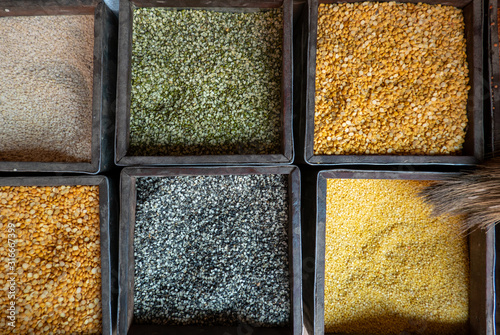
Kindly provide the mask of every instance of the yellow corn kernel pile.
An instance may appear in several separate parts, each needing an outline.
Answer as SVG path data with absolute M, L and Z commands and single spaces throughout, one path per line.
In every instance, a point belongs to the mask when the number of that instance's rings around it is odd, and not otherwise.
M 0 187 L 0 258 L 3 262 L 0 274 L 1 289 L 0 294 L 0 329 L 19 334 L 90 334 L 102 332 L 100 245 L 99 192 L 97 186 L 62 186 L 58 187 Z M 16 249 L 14 276 L 8 265 L 10 260 L 9 241 L 12 226 L 15 226 L 15 251 Z M 16 304 L 15 327 L 8 326 L 7 308 L 13 302 Z M 9 297 L 9 281 L 13 276 L 16 289 L 15 298 Z
M 461 10 L 450 6 L 389 2 L 385 3 L 366 2 L 362 3 L 320 4 L 319 9 L 317 41 L 314 151 L 315 155 L 370 154 L 410 154 L 414 155 L 459 154 L 464 140 L 467 123 L 466 105 L 469 90 L 463 15 Z
M 404 331 L 413 334 L 462 334 L 467 330 L 469 277 L 468 250 L 466 238 L 460 235 L 459 217 L 435 218 L 430 216 L 431 208 L 417 197 L 417 191 L 431 182 L 395 180 L 329 179 L 327 183 L 327 200 L 325 266 L 325 331 L 336 333 L 365 334 L 400 334 Z

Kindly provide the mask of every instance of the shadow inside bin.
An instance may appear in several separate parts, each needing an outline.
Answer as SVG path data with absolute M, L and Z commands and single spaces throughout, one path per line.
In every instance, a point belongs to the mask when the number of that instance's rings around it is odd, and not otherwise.
M 225 311 L 209 312 L 199 313 L 195 316 L 184 318 L 181 321 L 175 317 L 162 319 L 161 321 L 170 323 L 170 325 L 152 324 L 147 321 L 137 322 L 135 317 L 128 334 L 138 334 L 142 335 L 145 333 L 152 334 L 156 332 L 159 334 L 196 334 L 200 333 L 207 334 L 239 335 L 260 334 L 290 334 L 290 326 L 287 320 L 272 327 L 268 326 L 264 326 L 251 317 L 248 317 L 237 312 L 227 310 Z
M 8 150 L 0 151 L 0 161 L 5 162 L 37 162 L 62 163 L 90 163 L 90 161 L 83 161 L 78 157 L 71 156 L 57 150 L 52 150 L 36 148 L 29 148 L 25 149 L 13 150 Z
M 202 313 L 187 319 L 184 319 L 182 323 L 176 322 L 178 325 L 166 325 L 139 323 L 134 319 L 127 335 L 135 334 L 139 335 L 150 334 L 184 334 L 189 335 L 198 334 L 211 335 L 209 334 L 228 335 L 248 335 L 252 334 L 275 335 L 291 335 L 291 331 L 288 322 L 275 327 L 263 327 L 250 318 L 243 317 L 238 313 L 227 311 L 220 312 L 210 312 Z M 223 326 L 219 324 L 227 324 Z M 173 319 L 171 322 L 175 322 Z
M 230 327 L 221 326 L 207 327 L 185 326 L 172 326 L 148 325 L 132 324 L 127 334 L 128 335 L 146 335 L 144 334 L 153 335 L 195 335 L 199 334 L 208 335 L 252 335 L 250 334 L 259 335 L 290 335 L 291 331 L 287 328 L 255 328 L 246 324 L 241 324 L 237 326 Z
M 454 322 L 446 322 L 430 321 L 422 319 L 417 319 L 410 317 L 404 317 L 388 314 L 377 317 L 361 317 L 349 322 L 339 322 L 328 330 L 325 323 L 325 334 L 334 335 L 356 334 L 371 335 L 384 335 L 388 334 L 407 335 L 442 334 L 464 335 L 469 333 L 468 321 L 464 323 Z
M 275 143 L 271 144 L 262 142 L 248 142 L 244 143 L 233 143 L 227 144 L 205 145 L 204 144 L 187 146 L 181 145 L 174 145 L 168 146 L 164 145 L 136 146 L 131 145 L 127 153 L 128 156 L 178 156 L 201 155 L 254 155 L 277 154 L 281 154 L 281 147 L 280 143 Z

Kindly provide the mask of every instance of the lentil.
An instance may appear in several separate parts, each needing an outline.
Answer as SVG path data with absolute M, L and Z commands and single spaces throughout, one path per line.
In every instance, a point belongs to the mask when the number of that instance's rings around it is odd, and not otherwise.
M 283 14 L 281 9 L 251 12 L 235 13 L 206 10 L 175 10 L 163 8 L 135 8 L 133 19 L 132 62 L 132 82 L 130 124 L 130 155 L 172 155 L 223 154 L 271 154 L 280 152 L 282 47 Z
M 464 140 L 467 123 L 468 72 L 462 10 L 450 6 L 389 2 L 385 3 L 363 2 L 363 3 L 319 4 L 317 43 L 314 153 L 318 155 L 369 154 L 427 155 L 460 154 Z
M 9 248 L 8 244 L 9 224 L 15 224 L 16 244 L 15 285 L 17 289 L 15 301 L 16 305 L 16 327 L 12 328 L 12 333 L 23 334 L 76 334 L 93 334 L 102 332 L 101 301 L 100 237 L 99 212 L 99 191 L 97 186 L 62 186 L 58 187 L 0 187 L 0 257 L 5 260 L 9 259 Z M 7 307 L 0 309 L 0 329 L 11 329 L 7 324 Z M 3 287 L 8 286 L 8 282 L 10 269 L 6 265 L 0 273 L 0 282 Z M 12 301 L 7 294 L 7 290 L 0 290 L 0 306 L 7 306 Z M 88 242 L 84 242 L 84 238 L 89 238 Z
M 290 295 L 288 265 L 287 220 L 288 216 L 287 189 L 287 180 L 285 175 L 219 175 L 215 176 L 189 176 L 137 178 L 137 204 L 134 237 L 135 278 L 134 283 L 134 322 L 185 325 L 236 325 L 243 323 L 259 326 L 287 326 L 290 313 Z
M 467 241 L 460 233 L 460 217 L 431 217 L 431 208 L 418 197 L 418 191 L 431 182 L 424 181 L 342 179 L 328 179 L 327 184 L 327 199 L 325 265 L 325 332 L 341 333 L 399 334 L 403 332 L 423 334 L 463 334 L 467 328 L 468 314 L 468 262 Z

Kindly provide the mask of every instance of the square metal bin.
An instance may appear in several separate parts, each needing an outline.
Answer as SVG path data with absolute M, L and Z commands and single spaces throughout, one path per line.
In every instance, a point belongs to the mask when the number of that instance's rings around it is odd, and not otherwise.
M 113 163 L 114 123 L 114 110 L 116 78 L 116 56 L 117 28 L 116 17 L 106 5 L 98 0 L 26 0 L 22 1 L 9 0 L 0 2 L 0 17 L 11 16 L 73 15 L 94 15 L 93 79 L 92 110 L 91 162 L 34 162 L 0 161 L 0 172 L 48 172 L 96 174 L 110 169 Z M 60 133 L 66 129 L 58 129 Z
M 465 25 L 466 51 L 469 70 L 469 84 L 471 88 L 468 95 L 467 108 L 468 125 L 463 146 L 462 155 L 344 155 L 314 155 L 314 148 L 315 85 L 318 8 L 319 4 L 343 3 L 360 2 L 355 0 L 311 0 L 307 2 L 308 12 L 307 19 L 303 18 L 299 30 L 307 37 L 302 39 L 302 56 L 305 60 L 304 68 L 301 75 L 305 82 L 304 87 L 299 93 L 303 101 L 301 106 L 302 114 L 301 144 L 304 148 L 300 155 L 304 155 L 305 162 L 312 165 L 354 165 L 358 164 L 367 165 L 387 164 L 396 165 L 472 165 L 483 160 L 484 142 L 483 126 L 484 110 L 483 103 L 487 98 L 486 84 L 483 77 L 483 0 L 452 0 L 448 1 L 430 0 L 423 1 L 411 0 L 401 2 L 449 5 L 463 9 Z M 381 0 L 385 2 L 389 0 Z
M 111 335 L 114 328 L 115 322 L 117 289 L 112 278 L 117 278 L 114 268 L 117 262 L 116 255 L 110 248 L 110 244 L 113 244 L 113 237 L 115 233 L 115 207 L 112 194 L 113 186 L 107 178 L 103 176 L 62 176 L 56 177 L 48 176 L 46 177 L 14 177 L 0 178 L 0 186 L 65 186 L 88 185 L 97 185 L 99 189 L 100 231 L 101 283 L 102 323 L 102 334 Z
M 302 310 L 301 236 L 300 217 L 300 174 L 298 168 L 291 166 L 276 166 L 274 167 L 220 167 L 178 168 L 125 168 L 121 173 L 120 192 L 121 211 L 120 216 L 119 284 L 118 321 L 118 334 L 211 334 L 236 334 L 252 332 L 263 334 L 302 334 L 303 329 Z M 255 328 L 250 325 L 242 324 L 232 327 L 173 326 L 134 324 L 133 316 L 134 294 L 134 273 L 135 269 L 133 244 L 136 206 L 136 179 L 142 177 L 194 176 L 201 175 L 250 175 L 253 174 L 282 174 L 288 176 L 288 197 L 289 205 L 288 228 L 288 245 L 291 305 L 289 327 L 283 328 Z
M 207 165 L 214 164 L 219 165 L 242 164 L 288 164 L 292 162 L 294 157 L 292 126 L 292 77 L 293 73 L 292 54 L 292 23 L 293 17 L 291 0 L 276 0 L 262 1 L 242 0 L 216 1 L 192 0 L 181 2 L 173 0 L 120 0 L 120 12 L 118 52 L 118 72 L 116 130 L 116 142 L 115 163 L 120 166 L 143 165 Z M 130 134 L 131 76 L 133 9 L 139 7 L 159 7 L 209 9 L 220 11 L 242 12 L 255 9 L 278 8 L 283 7 L 283 42 L 281 92 L 281 125 L 280 134 L 281 146 L 279 154 L 253 154 L 216 155 L 156 156 L 133 156 L 129 155 Z
M 318 173 L 316 189 L 316 200 L 311 200 L 311 206 L 316 209 L 316 217 L 314 230 L 303 243 L 308 246 L 303 256 L 314 259 L 314 264 L 310 265 L 310 275 L 304 280 L 304 285 L 314 291 L 315 295 L 304 295 L 304 304 L 305 322 L 310 334 L 324 334 L 324 317 L 325 239 L 327 184 L 327 179 L 386 179 L 409 180 L 438 180 L 451 175 L 450 173 L 367 171 L 339 170 L 327 170 Z M 494 228 L 487 231 L 477 229 L 468 234 L 469 258 L 469 315 L 468 334 L 494 334 L 494 279 L 495 239 Z M 313 214 L 308 215 L 310 219 Z

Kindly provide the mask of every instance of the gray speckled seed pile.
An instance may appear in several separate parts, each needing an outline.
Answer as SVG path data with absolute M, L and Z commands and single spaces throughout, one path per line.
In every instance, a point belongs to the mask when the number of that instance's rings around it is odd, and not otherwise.
M 283 175 L 227 175 L 223 176 L 181 176 L 157 178 L 148 177 L 137 179 L 137 205 L 134 242 L 135 272 L 134 297 L 134 321 L 140 323 L 175 324 L 182 325 L 235 325 L 239 323 L 246 323 L 258 326 L 285 326 L 289 323 L 290 307 L 287 230 L 288 210 L 287 177 Z
M 130 115 L 130 155 L 165 155 L 276 154 L 280 152 L 283 15 L 282 9 L 240 13 L 221 12 L 208 10 L 173 10 L 162 8 L 135 8 L 133 17 L 131 110 Z

